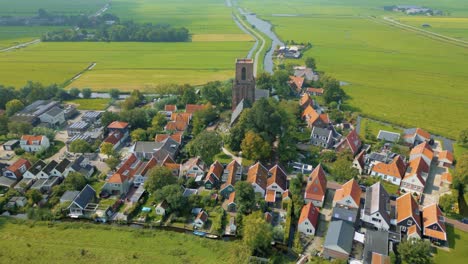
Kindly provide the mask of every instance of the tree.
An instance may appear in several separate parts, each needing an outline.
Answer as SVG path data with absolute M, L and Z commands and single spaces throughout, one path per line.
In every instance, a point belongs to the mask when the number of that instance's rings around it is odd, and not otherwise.
M 81 139 L 77 139 L 70 144 L 69 151 L 75 153 L 89 153 L 93 151 L 90 144 L 86 141 Z
M 180 105 L 184 106 L 187 104 L 195 104 L 197 101 L 198 97 L 192 87 L 186 87 L 183 91 L 183 93 L 181 97 L 180 98 Z
M 192 140 L 187 146 L 188 151 L 191 156 L 200 156 L 202 160 L 204 160 L 207 164 L 211 164 L 213 161 L 213 157 L 221 151 L 222 139 L 220 135 L 215 132 L 207 131 L 203 131 Z
M 288 71 L 284 70 L 279 70 L 274 72 L 272 77 L 273 85 L 278 95 L 285 97 L 289 96 L 291 92 L 290 88 L 288 84 L 289 78 L 290 75 Z
M 113 148 L 114 147 L 113 144 L 107 142 L 103 142 L 100 149 L 101 153 L 102 153 L 108 156 L 108 157 L 116 155 L 115 154 L 115 152 Z
M 193 114 L 192 123 L 192 132 L 195 136 L 202 132 L 210 122 L 215 121 L 217 117 L 217 113 L 209 102 L 204 109 L 198 111 Z
M 421 240 L 412 238 L 408 240 L 404 241 L 398 245 L 397 249 L 402 264 L 428 264 L 433 263 L 431 251 L 431 245 L 429 241 Z
M 305 60 L 305 64 L 307 68 L 315 69 L 316 68 L 316 64 L 315 59 L 311 57 L 307 57 Z
M 43 127 L 34 127 L 31 131 L 32 134 L 37 135 L 43 135 L 45 136 L 51 141 L 55 139 L 55 134 L 56 134 L 54 130 L 49 128 Z
M 120 95 L 120 91 L 117 89 L 114 88 L 110 90 L 109 93 L 110 97 L 115 100 L 118 100 Z
M 79 97 L 80 91 L 78 88 L 74 87 L 70 89 L 69 92 L 70 95 L 75 98 Z
M 139 128 L 131 132 L 131 137 L 132 141 L 136 142 L 137 141 L 146 141 L 147 139 L 147 137 L 146 130 Z
M 176 184 L 171 184 L 173 185 L 168 185 L 163 187 L 163 188 L 156 191 L 155 195 L 155 199 L 158 201 L 166 200 L 170 208 L 171 213 L 172 212 L 178 212 L 182 211 L 187 208 L 187 198 L 183 196 L 182 188 L 180 186 Z
M 6 104 L 7 102 L 17 98 L 19 98 L 18 95 L 18 91 L 13 87 L 6 87 L 0 84 L 0 109 L 5 109 Z
M 135 129 L 137 128 L 141 128 L 145 129 L 148 127 L 149 123 L 149 118 L 147 113 L 144 109 L 140 108 L 136 108 L 129 111 L 122 111 L 120 114 L 120 118 L 121 120 L 129 123 L 131 127 Z
M 347 151 L 339 154 L 337 160 L 333 163 L 332 168 L 332 173 L 335 178 L 336 181 L 343 182 L 347 181 L 357 176 L 358 172 L 356 168 L 352 167 L 352 163 L 353 159 L 352 154 Z
M 166 117 L 161 113 L 159 111 L 152 119 L 151 123 L 151 127 L 157 131 L 162 131 L 167 123 Z
M 260 72 L 262 73 L 259 73 L 256 79 L 256 86 L 258 89 L 271 90 L 271 89 L 273 85 L 272 77 L 269 73 L 265 72 Z
M 202 87 L 201 92 L 202 97 L 213 105 L 218 105 L 223 102 L 223 98 L 222 93 L 218 88 L 221 84 L 220 82 L 211 82 Z
M 345 96 L 345 92 L 341 89 L 339 81 L 335 79 L 328 76 L 326 76 L 321 79 L 324 88 L 324 92 L 323 96 L 325 100 L 326 103 L 328 104 L 332 102 L 338 102 L 343 100 Z
M 463 146 L 468 147 L 468 129 L 465 129 L 461 131 L 460 132 L 458 139 L 458 143 Z
M 28 197 L 31 204 L 37 204 L 43 199 L 42 195 L 40 191 L 36 189 L 32 189 L 28 191 L 26 195 Z
M 303 176 L 302 174 L 298 174 L 297 176 L 290 181 L 290 188 L 289 188 L 291 192 L 293 207 L 293 214 L 298 218 L 300 214 L 303 204 L 304 204 L 302 188 L 303 186 Z
M 149 171 L 147 180 L 145 182 L 145 189 L 149 191 L 147 192 L 153 193 L 158 190 L 168 185 L 174 184 L 178 181 L 177 180 L 172 174 L 172 173 L 168 168 L 160 166 L 156 166 Z
M 457 159 L 457 163 L 455 168 L 455 172 L 453 176 L 453 181 L 452 188 L 457 189 L 459 193 L 460 197 L 463 197 L 465 189 L 465 187 L 468 183 L 468 153 L 464 153 Z
M 249 159 L 254 160 L 264 160 L 270 156 L 271 150 L 270 144 L 257 134 L 249 130 L 246 134 L 244 139 L 241 144 L 241 148 L 243 156 Z
M 251 184 L 245 181 L 238 181 L 235 185 L 236 194 L 235 199 L 238 208 L 238 212 L 241 214 L 249 213 L 250 212 L 254 209 L 255 203 L 255 193 L 253 188 Z
M 8 134 L 8 126 L 9 120 L 7 116 L 3 114 L 4 115 L 0 115 L 0 135 L 4 135 Z
M 6 103 L 6 111 L 5 111 L 8 116 L 12 116 L 13 115 L 24 108 L 25 107 L 23 103 L 19 100 L 18 99 L 14 99 Z
M 116 157 L 112 156 L 108 158 L 105 161 L 105 162 L 109 167 L 112 171 L 113 170 L 120 164 L 120 159 Z
M 453 193 L 449 193 L 451 194 L 444 195 L 439 198 L 439 205 L 442 210 L 446 213 L 459 213 L 455 209 L 459 208 L 456 206 L 458 203 L 458 195 Z M 456 192 L 454 189 L 452 192 Z
M 92 92 L 93 91 L 89 88 L 83 88 L 82 90 L 82 94 L 83 98 L 87 99 L 90 98 L 91 98 Z
M 105 127 L 106 127 L 111 123 L 114 121 L 120 120 L 119 119 L 119 115 L 113 112 L 109 112 L 107 111 L 103 113 L 101 119 L 101 124 Z
M 18 135 L 27 134 L 32 130 L 32 126 L 30 123 L 20 122 L 9 122 L 8 125 L 8 129 L 10 133 Z
M 272 230 L 271 226 L 265 220 L 263 213 L 258 211 L 246 216 L 243 220 L 243 241 L 246 246 L 250 249 L 253 254 L 257 253 L 259 255 L 263 256 L 267 256 L 271 248 L 270 244 L 273 238 Z
M 72 172 L 68 174 L 63 183 L 64 187 L 65 185 L 66 190 L 73 190 L 80 191 L 86 186 L 87 182 L 87 180 L 84 175 L 78 172 Z
M 137 103 L 136 99 L 133 97 L 127 97 L 120 105 L 120 106 L 123 110 L 127 110 L 126 111 L 134 109 L 136 107 Z

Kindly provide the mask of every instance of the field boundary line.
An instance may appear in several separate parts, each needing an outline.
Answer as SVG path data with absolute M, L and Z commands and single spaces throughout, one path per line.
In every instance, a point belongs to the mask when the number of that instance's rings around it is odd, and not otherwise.
M 76 74 L 70 79 L 66 81 L 63 83 L 63 87 L 66 87 L 82 76 L 85 72 L 92 70 L 96 65 L 97 64 L 96 62 L 92 62 L 90 65 L 83 70 Z
M 436 33 L 421 29 L 408 25 L 401 23 L 387 17 L 380 19 L 374 17 L 368 16 L 367 18 L 371 20 L 372 21 L 382 24 L 394 27 L 404 30 L 412 32 L 435 40 L 462 47 L 467 48 L 468 46 L 468 42 L 461 40 L 460 40 L 446 36 Z
M 7 51 L 18 49 L 27 47 L 27 46 L 41 42 L 41 40 L 40 39 L 36 39 L 34 40 L 29 42 L 23 43 L 21 43 L 17 45 L 5 48 L 0 50 L 0 52 L 9 52 Z

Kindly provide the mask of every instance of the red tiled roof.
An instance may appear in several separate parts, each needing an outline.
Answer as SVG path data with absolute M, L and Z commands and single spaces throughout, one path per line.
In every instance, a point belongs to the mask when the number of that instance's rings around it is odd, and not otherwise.
M 294 85 L 295 90 L 299 92 L 302 89 L 304 82 L 305 79 L 303 77 L 289 76 L 290 81 L 289 82 L 289 83 L 291 86 Z
M 218 180 L 220 179 L 223 173 L 224 169 L 222 165 L 216 160 L 210 167 L 210 168 L 207 175 L 211 175 L 211 174 L 215 176 Z
M 25 166 L 27 171 L 31 166 L 31 164 L 28 160 L 21 158 L 20 158 L 12 164 L 6 168 L 8 170 L 12 172 L 17 176 L 21 176 L 22 175 L 20 171 L 18 170 L 23 166 Z
M 347 148 L 349 148 L 354 155 L 355 155 L 361 146 L 362 143 L 355 129 L 354 129 L 347 135 L 345 139 L 338 144 L 337 149 L 339 151 L 341 151 Z
M 120 184 L 124 182 L 127 178 L 118 173 L 116 173 L 112 175 L 107 181 L 109 183 L 120 183 Z
M 187 123 L 187 124 L 190 123 L 191 117 L 192 119 L 192 114 L 190 113 L 172 113 L 171 116 L 171 120 L 174 121 L 181 121 Z
M 387 164 L 382 162 L 377 163 L 371 170 L 381 174 L 388 175 L 393 177 L 402 179 L 403 178 L 405 174 L 406 166 L 404 162 L 399 155 L 393 159 L 391 163 Z
M 105 143 L 109 143 L 113 145 L 115 145 L 123 138 L 124 134 L 120 132 L 114 132 L 110 134 L 109 134 L 107 138 L 105 139 L 104 140 Z
M 323 88 L 314 88 L 310 87 L 312 88 L 307 88 L 306 92 L 307 91 L 309 93 L 323 94 L 324 90 Z
M 187 104 L 185 110 L 186 113 L 192 113 L 192 114 L 196 112 L 197 111 L 202 110 L 206 108 L 206 105 Z
M 291 198 L 291 194 L 290 194 L 289 190 L 285 190 L 287 191 L 283 192 L 282 197 L 283 201 L 286 199 L 290 199 Z
M 326 191 L 326 186 L 327 182 L 325 173 L 321 165 L 319 164 L 312 172 L 309 177 L 309 181 L 306 188 L 305 193 L 305 199 L 310 199 L 318 201 L 323 201 Z
M 167 131 L 185 131 L 187 128 L 188 124 L 186 122 L 182 121 L 171 121 L 166 124 L 165 129 Z
M 229 195 L 228 204 L 230 204 L 235 203 L 235 198 L 236 194 L 237 193 L 233 192 Z
M 226 166 L 226 170 L 228 170 L 229 171 L 228 176 L 226 182 L 222 185 L 221 189 L 223 189 L 228 186 L 231 185 L 235 186 L 234 185 L 236 182 L 236 178 L 237 170 L 238 170 L 240 166 L 237 162 L 238 161 L 233 160 Z
M 251 183 L 255 183 L 261 187 L 264 191 L 266 189 L 267 185 L 268 170 L 259 162 L 257 162 L 257 163 L 251 166 L 248 171 L 247 176 L 247 181 Z
M 441 179 L 443 181 L 448 183 L 452 183 L 452 177 L 451 173 L 447 172 L 446 172 L 442 174 Z
M 430 139 L 431 137 L 430 133 L 429 133 L 426 131 L 420 128 L 416 128 L 415 134 L 417 134 L 426 139 Z
M 429 171 L 429 167 L 422 157 L 419 157 L 409 162 L 407 171 L 405 175 L 405 180 L 414 176 L 417 176 L 419 180 L 422 184 L 425 184 L 425 181 L 423 177 L 422 173 L 428 173 Z
M 276 200 L 276 191 L 274 190 L 267 190 L 265 197 L 265 201 L 267 202 L 274 203 Z
M 355 203 L 359 206 L 360 202 L 361 192 L 362 192 L 356 180 L 352 179 L 351 180 L 347 182 L 343 185 L 341 189 L 336 190 L 335 195 L 333 200 L 334 202 L 338 202 L 342 200 L 344 198 L 348 196 L 351 196 Z
M 157 134 L 155 137 L 155 142 L 161 142 L 170 137 L 171 138 L 175 141 L 179 143 L 180 145 L 182 142 L 182 136 L 183 134 L 179 131 L 172 134 Z
M 127 122 L 115 121 L 110 124 L 109 124 L 107 128 L 112 129 L 123 129 L 127 128 L 129 124 Z
M 304 108 L 311 104 L 313 101 L 309 95 L 309 94 L 306 93 L 302 95 L 300 101 L 300 105 L 303 109 Z
M 446 150 L 442 151 L 438 154 L 438 160 L 443 162 L 452 164 L 453 162 L 453 155 L 450 151 Z
M 172 112 L 177 111 L 177 106 L 175 105 L 165 105 L 165 111 Z
M 26 141 L 26 144 L 29 145 L 33 145 L 34 140 L 35 141 L 38 141 L 40 145 L 41 141 L 42 143 L 43 137 L 42 135 L 33 136 L 35 135 L 24 135 L 21 137 L 21 141 Z
M 416 202 L 412 196 L 411 193 L 407 193 L 397 198 L 396 203 L 397 219 L 397 223 L 398 223 L 408 218 L 408 217 L 412 217 L 416 223 L 419 229 L 421 229 L 421 225 L 420 218 L 417 212 L 419 212 L 419 208 Z
M 410 155 L 422 155 L 426 156 L 429 160 L 432 160 L 434 155 L 433 151 L 427 142 L 424 142 L 416 146 L 411 150 Z
M 446 241 L 447 240 L 445 224 L 441 220 L 442 217 L 443 219 L 443 215 L 439 207 L 434 202 L 434 204 L 424 207 L 422 212 L 423 218 L 423 227 L 424 225 L 423 233 L 424 235 L 432 237 L 437 239 Z M 438 225 L 442 231 L 436 230 L 428 227 L 430 227 L 434 225 L 434 223 Z
M 307 219 L 309 220 L 315 229 L 317 228 L 317 224 L 319 216 L 319 210 L 312 204 L 314 203 L 309 203 L 306 205 L 304 205 L 301 211 L 300 217 L 298 222 L 299 224 L 303 222 Z
M 200 211 L 196 218 L 197 219 L 202 220 L 200 221 L 206 222 L 208 218 L 208 214 L 204 211 L 202 211 L 204 210 Z
M 284 171 L 277 165 L 276 165 L 269 170 L 269 171 L 271 174 L 271 175 L 267 180 L 267 186 L 269 186 L 275 183 L 283 190 L 286 190 L 287 181 L 287 177 Z

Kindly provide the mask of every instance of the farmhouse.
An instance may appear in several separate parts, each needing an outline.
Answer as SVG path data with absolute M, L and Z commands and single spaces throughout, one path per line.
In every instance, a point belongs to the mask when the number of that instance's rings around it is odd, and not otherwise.
M 206 223 L 208 219 L 208 215 L 206 211 L 203 210 L 199 212 L 194 221 L 193 225 L 197 228 L 203 228 Z
M 414 147 L 411 151 L 409 160 L 410 162 L 416 159 L 421 157 L 425 162 L 428 166 L 430 166 L 434 156 L 434 152 L 433 151 L 427 142 L 424 142 Z
M 247 176 L 247 182 L 251 183 L 255 191 L 259 193 L 263 196 L 265 196 L 265 194 L 267 186 L 267 180 L 269 172 L 260 162 L 257 162 L 257 163 L 251 166 L 248 171 Z
M 319 77 L 319 75 L 310 68 L 303 66 L 298 66 L 294 67 L 294 76 L 303 78 L 307 81 L 309 82 L 312 81 L 318 81 Z
M 31 163 L 28 160 L 20 158 L 11 165 L 6 168 L 3 172 L 3 176 L 12 179 L 16 181 L 20 181 L 23 177 L 23 174 L 31 167 Z
M 50 145 L 49 140 L 46 136 L 40 136 L 42 135 L 37 136 L 29 135 L 23 135 L 20 140 L 20 147 L 27 152 L 35 152 L 48 149 Z
M 41 121 L 41 116 L 53 108 L 59 106 L 59 102 L 55 101 L 42 100 L 38 100 L 27 106 L 22 110 L 14 115 L 10 118 L 10 122 L 19 122 L 28 123 L 34 126 L 38 126 Z M 48 121 L 54 121 L 56 118 L 48 119 L 49 115 L 47 114 L 43 120 Z M 50 115 L 54 114 L 54 109 Z M 58 117 L 57 120 L 61 119 L 61 117 Z
M 307 186 L 305 191 L 304 198 L 306 203 L 313 203 L 315 207 L 323 207 L 326 191 L 326 186 L 327 184 L 326 175 L 320 163 L 312 172 L 309 177 Z

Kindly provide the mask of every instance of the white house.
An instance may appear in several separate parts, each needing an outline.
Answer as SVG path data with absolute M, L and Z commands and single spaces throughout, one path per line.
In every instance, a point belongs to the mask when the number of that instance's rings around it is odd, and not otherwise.
M 21 138 L 20 143 L 20 147 L 27 152 L 35 152 L 39 151 L 43 149 L 48 149 L 50 145 L 49 139 L 45 136 L 39 135 L 40 136 L 27 135 L 23 135 Z
M 364 207 L 361 212 L 361 219 L 362 221 L 372 225 L 376 228 L 380 230 L 389 230 L 391 217 L 390 216 L 390 204 L 389 195 L 382 185 L 378 182 L 373 185 L 367 188 L 366 193 L 366 197 Z
M 260 162 L 257 162 L 257 163 L 253 165 L 249 168 L 247 178 L 247 182 L 251 183 L 256 193 L 260 193 L 263 196 L 265 196 L 267 184 L 267 180 L 269 172 Z
M 434 156 L 434 153 L 432 149 L 427 142 L 424 142 L 416 146 L 411 150 L 410 155 L 409 161 L 412 161 L 420 157 L 424 160 L 427 165 L 430 166 L 431 163 Z
M 201 159 L 197 157 L 198 158 L 192 158 L 190 159 L 185 163 L 181 166 L 180 175 L 180 177 L 191 177 L 196 179 L 196 181 L 200 181 L 203 180 L 205 169 L 206 168 L 204 163 Z
M 47 164 L 44 161 L 40 160 L 34 164 L 23 174 L 23 178 L 27 179 L 31 179 L 48 178 L 48 175 L 43 175 L 45 174 L 41 171 L 46 167 Z
M 382 179 L 395 185 L 399 186 L 405 174 L 406 165 L 398 154 L 390 163 L 379 162 L 372 167 L 371 171 L 371 175 Z
M 278 195 L 281 194 L 287 190 L 287 178 L 286 174 L 283 169 L 282 169 L 277 165 L 276 165 L 269 170 L 269 177 L 267 180 L 267 190 L 274 190 Z
M 423 130 L 419 128 L 405 130 L 404 137 L 405 142 L 406 142 L 413 145 L 418 144 L 425 141 L 429 141 L 431 139 L 431 135 L 426 131 Z
M 157 215 L 162 215 L 163 217 L 166 213 L 166 209 L 167 211 L 168 206 L 167 202 L 165 200 L 163 201 L 156 206 L 155 211 Z
M 335 195 L 333 201 L 333 207 L 338 206 L 343 207 L 349 209 L 357 209 L 361 206 L 360 205 L 361 190 L 356 180 L 353 179 L 343 184 L 342 188 L 336 190 Z
M 306 235 L 314 235 L 318 226 L 317 226 L 319 215 L 319 210 L 312 204 L 314 203 L 309 203 L 305 205 L 304 205 L 302 209 L 300 217 L 298 223 L 298 231 Z

